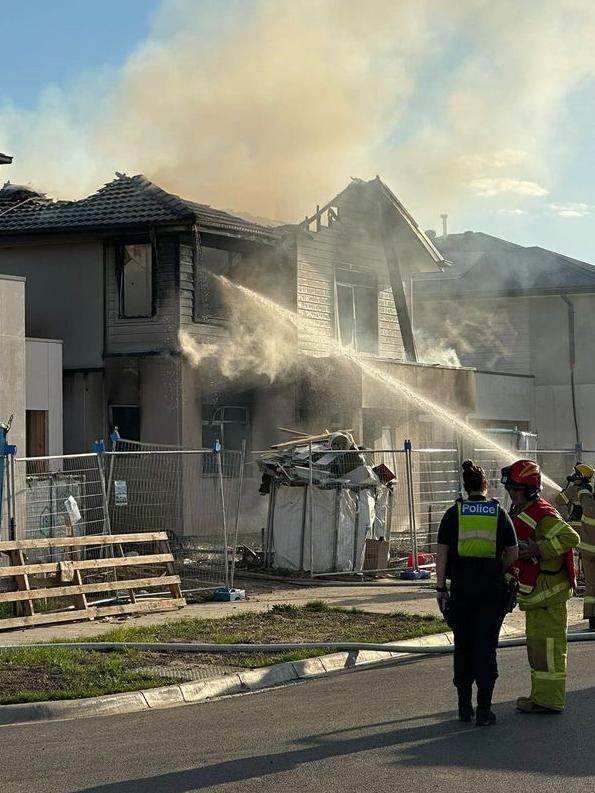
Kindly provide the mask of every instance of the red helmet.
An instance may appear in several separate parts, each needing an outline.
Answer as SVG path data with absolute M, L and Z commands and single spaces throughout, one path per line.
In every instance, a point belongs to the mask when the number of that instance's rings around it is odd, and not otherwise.
M 501 482 L 505 485 L 506 489 L 520 489 L 524 488 L 527 495 L 530 496 L 536 495 L 542 488 L 541 471 L 539 465 L 533 460 L 522 459 L 517 461 L 510 466 L 503 468 Z

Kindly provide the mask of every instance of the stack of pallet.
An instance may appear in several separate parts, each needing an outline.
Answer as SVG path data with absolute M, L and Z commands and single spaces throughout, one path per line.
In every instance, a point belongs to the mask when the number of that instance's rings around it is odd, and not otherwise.
M 178 576 L 174 574 L 174 566 L 166 531 L 134 534 L 78 536 L 5 541 L 0 542 L 0 560 L 6 560 L 9 564 L 0 563 L 0 612 L 7 616 L 0 616 L 0 630 L 125 614 L 150 612 L 180 608 L 185 605 Z M 156 589 L 169 592 L 169 597 L 150 592 Z M 128 603 L 117 602 L 120 593 L 125 593 Z M 100 596 L 101 604 L 93 605 L 92 596 Z M 151 596 L 141 600 L 136 596 L 140 591 Z M 57 561 L 38 561 L 39 557 L 52 559 L 61 556 Z M 148 552 L 142 551 L 146 545 L 154 545 Z M 28 562 L 27 554 L 38 558 Z M 106 595 L 113 602 L 105 606 Z

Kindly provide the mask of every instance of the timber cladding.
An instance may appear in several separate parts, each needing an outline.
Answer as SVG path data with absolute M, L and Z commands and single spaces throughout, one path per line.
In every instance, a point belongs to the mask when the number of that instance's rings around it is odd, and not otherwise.
M 178 576 L 174 574 L 174 560 L 169 548 L 166 532 L 145 532 L 136 534 L 102 535 L 5 541 L 0 542 L 0 553 L 8 557 L 9 564 L 0 563 L 0 585 L 7 590 L 0 593 L 0 626 L 0 630 L 133 613 L 142 613 L 180 608 L 185 605 Z M 168 591 L 169 596 L 164 597 L 154 593 L 152 597 L 142 600 L 138 599 L 139 590 L 145 591 L 155 588 Z M 121 592 L 127 593 L 128 602 L 105 605 L 105 595 L 111 594 L 112 601 Z M 27 562 L 26 552 L 34 552 L 36 557 L 51 560 Z M 89 595 L 104 593 L 104 598 L 97 604 L 89 601 Z M 148 545 L 151 553 L 138 551 Z

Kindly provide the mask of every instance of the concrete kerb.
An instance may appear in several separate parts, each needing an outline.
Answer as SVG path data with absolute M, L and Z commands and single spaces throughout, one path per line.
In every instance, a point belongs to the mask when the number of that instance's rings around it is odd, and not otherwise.
M 191 681 L 164 687 L 76 700 L 51 701 L 0 706 L 0 726 L 48 720 L 61 720 L 137 712 L 201 702 L 221 697 L 253 692 L 313 678 L 318 678 L 331 673 L 343 672 L 364 666 L 371 667 L 391 661 L 419 657 L 419 654 L 399 653 L 376 651 L 351 651 L 334 653 L 293 662 L 285 662 L 271 666 L 199 681 Z M 453 643 L 453 633 L 442 633 L 393 643 L 400 646 L 433 647 Z M 525 634 L 503 626 L 501 635 L 506 638 L 520 637 Z

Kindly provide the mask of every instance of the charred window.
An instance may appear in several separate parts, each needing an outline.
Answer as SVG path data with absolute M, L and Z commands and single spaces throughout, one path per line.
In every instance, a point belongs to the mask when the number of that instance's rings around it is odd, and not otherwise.
M 119 274 L 119 315 L 123 318 L 145 318 L 153 316 L 153 246 L 149 243 L 141 244 L 126 244 L 119 247 L 117 257 L 117 263 Z
M 225 288 L 217 276 L 229 277 L 241 256 L 239 253 L 223 249 L 215 248 L 201 245 L 198 250 L 198 260 L 196 270 L 195 310 L 195 320 L 201 322 L 226 319 L 228 312 L 224 292 Z
M 111 430 L 117 429 L 119 434 L 122 439 L 134 441 L 140 441 L 141 421 L 140 406 L 136 405 L 110 405 L 109 407 Z
M 335 269 L 337 305 L 336 309 L 338 338 L 343 346 L 362 352 L 377 353 L 378 349 L 378 291 L 376 275 L 372 273 L 359 272 L 340 269 Z
M 250 424 L 248 407 L 240 406 L 225 406 L 209 404 L 203 404 L 202 409 L 203 418 L 202 423 L 202 444 L 204 448 L 212 448 L 216 440 L 219 440 L 224 450 L 241 450 L 243 440 L 248 441 Z
M 243 441 L 249 442 L 250 436 L 250 412 L 248 407 L 207 404 L 203 402 L 202 409 L 202 447 L 212 449 L 216 441 L 220 441 L 223 452 L 241 450 Z M 238 462 L 237 455 L 223 455 L 221 459 L 223 476 L 236 477 L 239 472 L 237 468 Z M 214 475 L 219 473 L 214 455 L 209 455 L 203 459 L 203 475 Z

